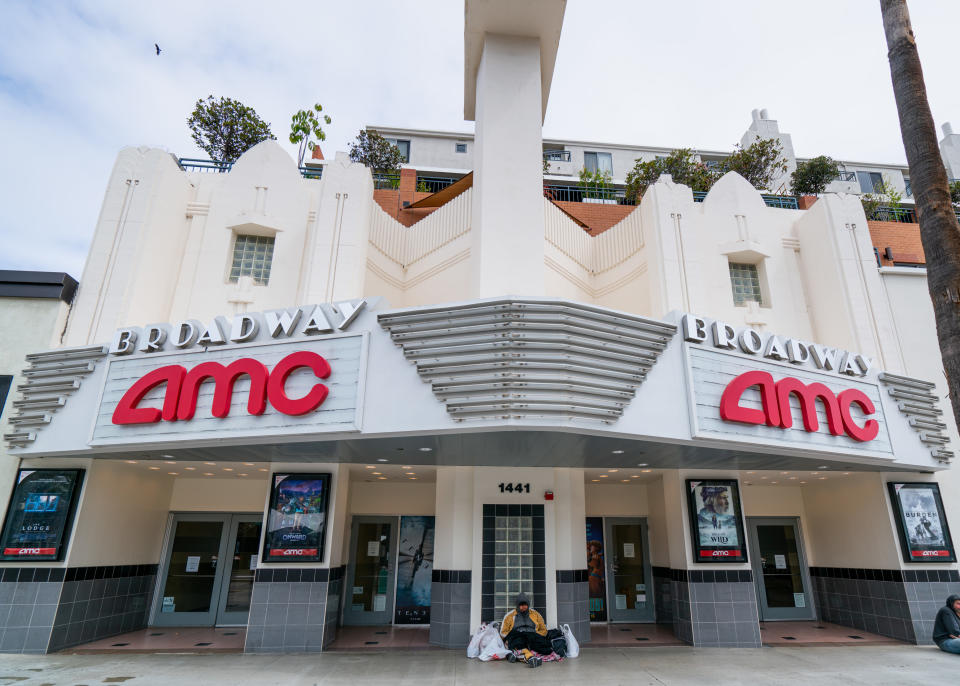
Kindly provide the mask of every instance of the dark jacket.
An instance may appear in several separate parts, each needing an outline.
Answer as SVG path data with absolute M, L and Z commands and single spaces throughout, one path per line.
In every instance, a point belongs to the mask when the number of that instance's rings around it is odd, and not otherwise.
M 953 636 L 960 637 L 960 620 L 953 608 L 953 603 L 960 599 L 960 595 L 950 595 L 946 601 L 946 605 L 939 610 L 935 620 L 932 637 L 934 642 L 939 646 L 943 642 Z

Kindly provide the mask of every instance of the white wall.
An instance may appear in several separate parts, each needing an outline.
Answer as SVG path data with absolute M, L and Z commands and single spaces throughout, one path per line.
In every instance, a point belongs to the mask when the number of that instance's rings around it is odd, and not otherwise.
M 173 479 L 173 485 L 169 508 L 170 512 L 216 512 L 239 513 L 258 513 L 262 511 L 269 492 L 269 483 L 268 479 L 214 478 L 199 477 L 195 478 L 180 478 Z
M 350 515 L 434 515 L 436 483 L 423 482 L 415 484 L 409 483 L 371 483 L 355 480 L 350 483 Z

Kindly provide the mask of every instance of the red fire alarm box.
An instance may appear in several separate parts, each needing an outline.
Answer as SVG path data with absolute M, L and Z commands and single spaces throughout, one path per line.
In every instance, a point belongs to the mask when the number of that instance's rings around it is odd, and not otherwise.
M 551 501 L 554 499 L 554 495 L 552 491 L 548 490 L 544 492 L 544 499 L 547 501 Z

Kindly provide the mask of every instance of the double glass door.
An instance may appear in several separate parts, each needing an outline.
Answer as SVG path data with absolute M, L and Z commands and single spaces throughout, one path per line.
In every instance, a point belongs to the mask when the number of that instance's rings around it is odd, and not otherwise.
M 809 620 L 815 617 L 810 590 L 810 580 L 801 542 L 798 520 L 791 518 L 748 518 L 747 522 L 750 533 L 751 557 L 758 598 L 758 607 L 761 621 L 770 620 Z
M 395 591 L 398 529 L 397 517 L 354 517 L 351 534 L 351 555 L 346 577 L 347 585 L 344 592 L 347 600 L 343 612 L 343 625 L 383 625 L 392 623 Z
M 605 518 L 605 534 L 606 544 L 604 553 L 607 570 L 606 577 L 608 617 L 611 622 L 645 622 L 654 620 L 654 609 L 648 548 L 646 520 L 641 518 Z
M 161 572 L 160 591 L 154 603 L 152 624 L 156 626 L 218 626 L 243 625 L 247 623 L 254 577 L 258 559 L 262 521 L 262 515 L 178 514 L 173 517 L 167 550 Z

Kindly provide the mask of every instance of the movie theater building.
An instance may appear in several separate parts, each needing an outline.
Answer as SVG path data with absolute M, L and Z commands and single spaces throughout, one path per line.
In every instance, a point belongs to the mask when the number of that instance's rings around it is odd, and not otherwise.
M 0 541 L 0 651 L 49 652 L 149 627 L 240 627 L 246 652 L 326 650 L 351 626 L 422 625 L 432 645 L 462 649 L 481 622 L 499 619 L 525 591 L 550 626 L 567 623 L 582 643 L 613 625 L 655 625 L 694 646 L 760 646 L 761 628 L 783 620 L 824 622 L 914 643 L 929 643 L 935 611 L 960 584 L 950 530 L 959 531 L 960 481 L 951 467 L 957 434 L 946 390 L 923 268 L 878 267 L 868 222 L 858 198 L 826 193 L 805 210 L 772 207 L 741 177 L 729 173 L 698 203 L 689 188 L 662 177 L 622 221 L 594 236 L 542 194 L 541 131 L 563 15 L 563 3 L 466 3 L 464 116 L 476 122 L 473 183 L 436 194 L 432 213 L 408 227 L 380 209 L 369 170 L 338 155 L 307 176 L 273 140 L 253 147 L 224 173 L 189 172 L 158 148 L 123 149 L 110 179 L 63 347 L 30 354 L 6 441 L 21 463 Z

